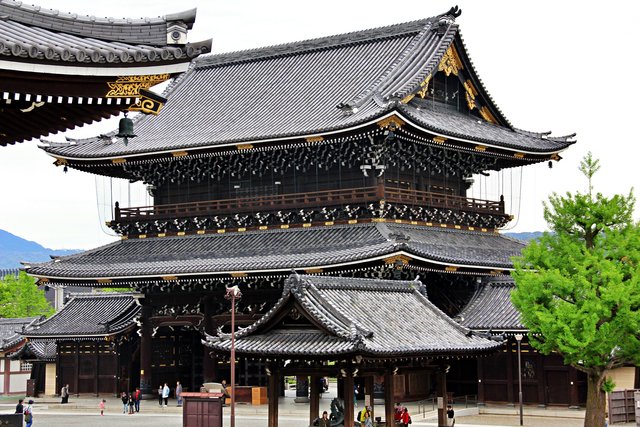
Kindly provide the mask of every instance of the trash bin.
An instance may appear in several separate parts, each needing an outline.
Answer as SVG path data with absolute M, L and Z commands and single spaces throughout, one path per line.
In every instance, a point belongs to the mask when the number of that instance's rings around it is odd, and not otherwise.
M 184 392 L 182 395 L 184 399 L 183 408 L 183 427 L 223 427 L 222 399 L 223 395 L 220 393 L 212 393 Z

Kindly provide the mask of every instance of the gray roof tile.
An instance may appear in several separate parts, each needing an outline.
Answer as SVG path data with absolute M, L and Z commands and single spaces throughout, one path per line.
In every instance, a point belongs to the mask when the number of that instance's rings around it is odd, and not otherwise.
M 285 271 L 294 268 L 308 268 L 345 263 L 365 262 L 372 258 L 402 250 L 436 262 L 499 268 L 511 268 L 510 257 L 519 254 L 523 244 L 495 233 L 457 230 L 397 224 L 364 223 L 362 224 L 323 226 L 211 234 L 123 240 L 79 254 L 59 258 L 50 262 L 31 265 L 25 269 L 29 274 L 54 278 L 92 279 L 97 278 L 128 278 L 149 275 L 211 274 L 241 271 Z M 408 242 L 397 242 L 391 234 L 403 234 L 409 237 Z
M 524 330 L 526 329 L 521 322 L 520 314 L 511 302 L 511 292 L 515 288 L 515 284 L 512 278 L 508 276 L 486 277 L 466 307 L 460 312 L 459 316 L 463 325 L 473 330 L 487 331 L 491 330 L 497 332 L 505 331 Z
M 0 319 L 0 351 L 4 351 L 14 346 L 25 338 L 20 333 L 23 329 L 28 327 L 33 323 L 41 319 L 38 317 L 29 317 L 25 318 L 6 318 Z
M 236 333 L 235 351 L 242 354 L 291 357 L 300 356 L 314 356 L 318 357 L 348 354 L 358 354 L 374 356 L 429 356 L 476 353 L 495 350 L 501 343 L 475 335 L 465 328 L 457 324 L 425 298 L 423 283 L 370 279 L 360 279 L 324 276 L 309 276 L 291 275 L 286 282 L 282 297 L 269 312 L 254 324 Z M 293 302 L 315 327 L 282 327 L 282 318 L 293 306 Z M 221 334 L 215 337 L 207 336 L 207 344 L 214 349 L 230 351 L 230 339 L 228 335 Z
M 65 157 L 90 158 L 122 156 L 168 150 L 190 149 L 228 144 L 308 135 L 349 128 L 378 118 L 398 107 L 394 101 L 406 94 L 415 92 L 424 78 L 435 70 L 447 48 L 457 36 L 458 25 L 449 25 L 443 35 L 433 30 L 438 17 L 398 25 L 259 49 L 202 57 L 165 94 L 169 99 L 160 116 L 137 117 L 135 125 L 137 139 L 126 147 L 122 142 L 106 145 L 98 138 L 90 138 L 73 145 L 46 148 L 47 152 Z M 448 125 L 446 132 L 481 142 L 489 140 L 495 145 L 546 152 L 564 148 L 570 143 L 525 136 L 508 127 L 476 125 L 476 119 L 454 116 L 449 120 L 444 113 L 419 112 L 412 103 L 402 106 L 401 111 L 420 124 L 435 129 Z M 337 107 L 342 103 L 357 108 L 357 112 L 347 116 Z
M 103 294 L 77 294 L 59 311 L 50 318 L 36 324 L 31 328 L 25 331 L 22 335 L 28 338 L 55 338 L 59 339 L 79 336 L 84 337 L 100 337 L 113 335 L 121 332 L 133 326 L 135 317 L 139 314 L 140 308 L 132 294 L 124 294 L 107 293 Z
M 0 0 L 0 41 L 0 56 L 18 60 L 63 62 L 70 65 L 112 64 L 157 63 L 186 62 L 202 53 L 210 52 L 211 40 L 188 45 L 167 45 L 167 19 L 158 17 L 148 22 L 144 20 L 122 20 L 95 19 L 28 6 L 12 0 Z M 191 29 L 195 16 L 195 9 L 185 15 L 185 26 Z M 163 54 L 154 56 L 151 51 L 158 50 Z

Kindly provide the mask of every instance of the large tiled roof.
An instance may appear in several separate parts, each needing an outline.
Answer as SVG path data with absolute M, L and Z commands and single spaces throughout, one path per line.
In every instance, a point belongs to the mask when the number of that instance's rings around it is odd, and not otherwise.
M 140 311 L 140 307 L 136 302 L 135 297 L 131 294 L 103 293 L 105 294 L 85 294 L 75 295 L 63 308 L 50 318 L 34 325 L 22 334 L 28 338 L 53 338 L 57 339 L 79 337 L 103 337 L 117 334 L 133 326 L 136 318 Z
M 25 269 L 30 275 L 64 279 L 130 278 L 134 277 L 245 272 L 287 271 L 293 268 L 317 268 L 364 262 L 393 253 L 404 252 L 429 262 L 486 268 L 511 268 L 511 256 L 519 255 L 523 245 L 519 242 L 503 237 L 496 233 L 458 230 L 390 223 L 365 223 L 359 224 L 235 232 L 123 240 L 79 254 L 58 258 L 53 261 L 29 266 Z
M 193 26 L 196 14 L 196 9 L 163 17 L 138 19 L 119 19 L 84 16 L 28 5 L 20 1 L 8 0 L 0 0 L 0 59 L 53 62 L 65 65 L 118 65 L 186 62 L 202 53 L 210 51 L 211 41 L 193 44 L 175 44 L 166 42 L 168 31 L 175 24 L 185 31 Z
M 170 99 L 159 117 L 140 117 L 135 124 L 137 139 L 128 145 L 119 142 L 105 145 L 99 138 L 91 138 L 72 145 L 45 148 L 51 154 L 68 158 L 108 158 L 166 151 L 212 147 L 228 144 L 308 136 L 347 129 L 377 120 L 397 108 L 401 99 L 417 90 L 428 75 L 438 70 L 438 65 L 448 48 L 455 41 L 462 49 L 457 26 L 449 15 L 375 29 L 254 50 L 202 57 L 165 93 Z M 505 127 L 501 131 L 491 132 L 485 126 L 472 126 L 469 122 L 459 129 L 445 129 L 472 140 L 481 141 L 488 139 L 498 146 L 523 148 L 536 152 L 559 151 L 569 143 L 524 136 L 512 129 L 506 120 L 496 112 Z M 410 103 L 401 108 L 420 125 L 440 129 L 443 123 L 441 116 L 417 113 L 417 106 Z
M 260 320 L 236 334 L 235 348 L 237 353 L 266 356 L 304 357 L 329 357 L 337 355 L 354 354 L 377 356 L 431 356 L 475 353 L 491 351 L 499 347 L 501 343 L 475 335 L 465 328 L 457 324 L 426 299 L 424 285 L 418 281 L 411 282 L 319 276 L 300 276 L 294 274 L 287 279 L 281 299 Z M 281 319 L 294 307 L 300 315 L 307 317 L 315 327 L 284 325 Z M 207 345 L 217 350 L 230 351 L 230 336 L 221 334 L 215 337 L 207 336 Z
M 40 319 L 39 317 L 29 317 L 25 318 L 6 318 L 0 319 L 0 351 L 4 351 L 14 346 L 19 343 L 24 339 L 21 333 L 23 329 Z
M 521 322 L 520 314 L 513 305 L 511 301 L 511 292 L 515 288 L 515 284 L 512 278 L 508 276 L 498 276 L 494 277 L 486 277 L 480 285 L 478 289 L 466 307 L 459 313 L 460 323 L 472 330 L 497 332 L 510 331 L 521 331 L 526 329 Z

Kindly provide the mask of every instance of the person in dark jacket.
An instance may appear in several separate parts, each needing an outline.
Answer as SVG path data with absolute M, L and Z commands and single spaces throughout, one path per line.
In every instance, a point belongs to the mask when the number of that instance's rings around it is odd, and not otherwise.
M 17 405 L 16 406 L 15 413 L 18 414 L 22 414 L 24 411 L 24 407 L 23 405 L 24 399 L 19 399 L 19 401 Z
M 328 417 L 328 415 L 327 411 L 323 411 L 322 416 L 319 420 L 319 427 L 331 427 L 330 420 Z

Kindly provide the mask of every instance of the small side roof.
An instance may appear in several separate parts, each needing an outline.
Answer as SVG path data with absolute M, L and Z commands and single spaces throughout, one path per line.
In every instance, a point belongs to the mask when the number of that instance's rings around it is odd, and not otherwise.
M 361 355 L 365 357 L 432 357 L 492 352 L 500 346 L 500 342 L 476 335 L 455 322 L 437 308 L 426 298 L 424 285 L 418 281 L 400 281 L 322 276 L 313 276 L 292 274 L 287 280 L 280 300 L 259 320 L 252 325 L 236 333 L 235 350 L 239 354 L 275 357 L 295 357 L 322 358 L 345 355 Z M 219 333 L 218 336 L 206 336 L 206 345 L 218 351 L 230 352 L 231 342 L 230 335 Z M 311 323 L 306 326 L 295 326 L 295 320 L 303 316 Z
M 41 319 L 40 317 L 28 317 L 24 318 L 0 318 L 0 351 L 5 351 L 10 350 L 25 339 L 21 333 L 24 329 L 29 327 L 34 323 Z
M 515 288 L 515 283 L 510 276 L 490 276 L 483 278 L 482 282 L 468 304 L 458 315 L 461 324 L 470 329 L 477 331 L 502 333 L 503 332 L 520 332 L 527 330 L 521 322 L 520 314 L 511 302 L 511 293 Z
M 132 327 L 135 323 L 135 318 L 139 315 L 141 307 L 136 301 L 134 294 L 102 293 L 104 294 L 77 294 L 59 311 L 50 318 L 35 324 L 23 333 L 23 336 L 30 339 L 34 338 L 43 339 L 74 339 L 106 337 L 120 333 Z

